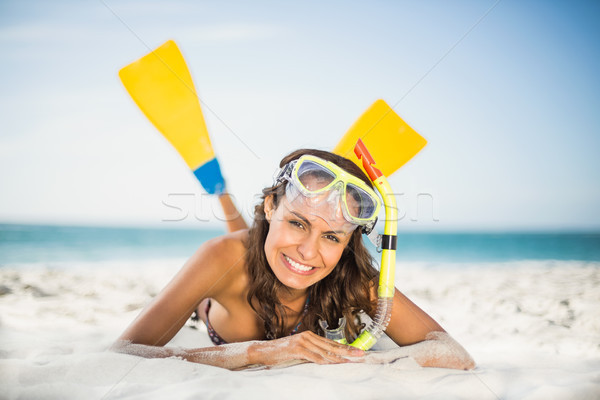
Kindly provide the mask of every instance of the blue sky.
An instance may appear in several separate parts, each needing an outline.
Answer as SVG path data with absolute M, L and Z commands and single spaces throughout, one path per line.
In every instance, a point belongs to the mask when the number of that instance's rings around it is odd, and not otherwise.
M 269 183 L 280 157 L 299 146 L 331 149 L 358 116 L 375 100 L 381 97 L 430 142 L 425 149 L 390 179 L 401 206 L 401 230 L 543 230 L 600 229 L 600 137 L 600 86 L 598 77 L 600 4 L 592 1 L 476 1 L 272 2 L 211 2 L 197 1 L 147 2 L 108 1 L 0 2 L 0 43 L 3 50 L 0 68 L 0 188 L 0 222 L 124 225 L 197 226 L 219 224 L 216 200 L 206 197 L 183 163 L 134 105 L 118 79 L 117 70 L 171 38 L 176 40 L 185 56 L 204 104 L 205 118 L 230 189 L 247 218 L 261 188 Z

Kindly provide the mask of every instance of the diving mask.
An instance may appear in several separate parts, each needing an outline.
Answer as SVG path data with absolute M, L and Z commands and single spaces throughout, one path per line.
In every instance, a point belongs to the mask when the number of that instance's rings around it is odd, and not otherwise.
M 310 155 L 306 155 L 290 162 L 281 169 L 276 178 L 277 182 L 287 181 L 286 194 L 291 201 L 300 194 L 306 198 L 314 208 L 328 205 L 333 206 L 333 215 L 341 213 L 346 221 L 354 225 L 362 226 L 363 233 L 369 234 L 375 225 L 381 205 L 380 199 L 370 186 L 359 178 L 347 172 L 332 162 Z

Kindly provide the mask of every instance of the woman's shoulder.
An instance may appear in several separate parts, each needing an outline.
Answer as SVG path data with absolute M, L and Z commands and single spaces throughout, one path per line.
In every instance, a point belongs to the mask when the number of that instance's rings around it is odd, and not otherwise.
M 248 230 L 246 229 L 225 234 L 211 239 L 205 242 L 199 247 L 194 256 L 206 257 L 208 256 L 212 262 L 229 262 L 234 261 L 243 256 L 246 252 L 246 246 L 248 234 Z
M 213 238 L 203 243 L 189 259 L 183 269 L 189 274 L 185 275 L 201 278 L 204 283 L 211 283 L 211 288 L 220 292 L 220 286 L 225 285 L 229 285 L 235 280 L 239 279 L 240 275 L 245 275 L 245 262 L 247 230 L 242 230 Z
M 243 229 L 236 231 L 227 233 L 213 238 L 205 243 L 211 243 L 214 245 L 229 246 L 243 244 L 246 240 L 248 236 L 249 229 Z

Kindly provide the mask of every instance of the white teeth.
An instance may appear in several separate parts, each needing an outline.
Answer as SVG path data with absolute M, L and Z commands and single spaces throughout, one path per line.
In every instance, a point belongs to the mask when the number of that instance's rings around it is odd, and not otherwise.
M 285 257 L 286 261 L 289 263 L 295 268 L 301 271 L 306 272 L 311 270 L 315 267 L 312 267 L 301 264 L 298 263 L 286 256 Z

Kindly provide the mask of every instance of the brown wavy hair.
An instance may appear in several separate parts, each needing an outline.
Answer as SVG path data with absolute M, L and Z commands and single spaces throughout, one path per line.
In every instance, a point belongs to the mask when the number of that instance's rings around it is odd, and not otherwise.
M 357 316 L 362 311 L 371 313 L 376 306 L 371 300 L 370 294 L 378 273 L 373 266 L 373 258 L 362 242 L 361 228 L 356 228 L 353 233 L 336 266 L 330 274 L 307 289 L 310 299 L 307 311 L 300 322 L 304 328 L 318 334 L 322 334 L 318 319 L 326 320 L 330 328 L 338 327 L 338 319 L 342 316 L 346 318 L 346 336 L 349 341 L 356 337 L 364 325 Z M 246 300 L 263 321 L 267 339 L 275 339 L 286 335 L 284 320 L 283 316 L 287 314 L 277 295 L 284 287 L 271 270 L 266 257 L 264 246 L 269 229 L 269 225 L 264 212 L 265 197 L 272 196 L 275 209 L 285 194 L 286 182 L 281 182 L 263 189 L 262 201 L 255 208 L 254 220 L 249 232 L 246 260 L 246 264 L 249 276 L 249 289 Z M 349 160 L 329 152 L 311 149 L 300 149 L 289 154 L 281 160 L 280 167 L 304 155 L 309 154 L 332 162 L 353 175 L 359 178 L 372 188 L 372 183 L 359 167 Z

